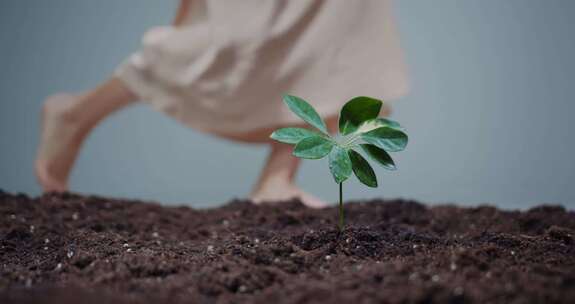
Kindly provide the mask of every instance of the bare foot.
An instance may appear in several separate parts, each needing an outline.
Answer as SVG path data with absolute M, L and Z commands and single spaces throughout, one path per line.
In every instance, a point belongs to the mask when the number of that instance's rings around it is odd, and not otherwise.
M 85 134 L 80 127 L 80 123 L 78 119 L 72 115 L 70 110 L 73 103 L 77 100 L 78 96 L 64 94 L 60 94 L 48 98 L 45 102 L 42 113 L 41 136 L 35 163 L 35 172 L 39 183 L 45 192 L 56 191 L 58 192 L 67 191 L 68 187 L 67 183 L 70 171 L 77 156 Z
M 250 199 L 256 204 L 265 204 L 269 203 L 272 204 L 279 201 L 284 201 L 296 198 L 300 199 L 303 204 L 311 208 L 323 208 L 328 206 L 328 203 L 304 191 L 292 184 L 283 184 L 285 185 L 272 187 L 270 186 L 256 190 L 250 195 Z

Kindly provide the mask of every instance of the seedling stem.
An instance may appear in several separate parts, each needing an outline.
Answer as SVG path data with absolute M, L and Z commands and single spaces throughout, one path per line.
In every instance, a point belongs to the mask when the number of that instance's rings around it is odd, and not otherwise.
M 343 201 L 342 188 L 343 182 L 340 182 L 339 185 L 339 223 L 338 228 L 339 226 L 339 231 L 342 232 L 344 228 L 344 210 Z

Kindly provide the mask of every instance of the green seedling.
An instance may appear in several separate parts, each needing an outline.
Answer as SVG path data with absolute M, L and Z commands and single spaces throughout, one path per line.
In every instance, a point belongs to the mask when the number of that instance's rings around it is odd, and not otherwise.
M 309 103 L 298 97 L 287 95 L 283 99 L 288 108 L 306 122 L 315 128 L 315 130 L 303 128 L 282 128 L 273 132 L 270 137 L 279 142 L 295 145 L 293 155 L 300 158 L 309 159 L 321 159 L 328 155 L 329 167 L 335 181 L 339 186 L 339 219 L 338 226 L 340 231 L 344 229 L 343 186 L 343 182 L 347 180 L 353 172 L 360 182 L 369 187 L 378 187 L 377 179 L 373 169 L 368 162 L 358 151 L 362 151 L 372 159 L 386 169 L 395 170 L 396 166 L 388 152 L 397 152 L 403 150 L 407 145 L 408 137 L 404 130 L 397 122 L 387 119 L 378 117 L 383 102 L 373 98 L 363 96 L 354 98 L 347 102 L 341 110 L 339 118 L 339 134 L 333 137 L 329 134 L 325 123 Z

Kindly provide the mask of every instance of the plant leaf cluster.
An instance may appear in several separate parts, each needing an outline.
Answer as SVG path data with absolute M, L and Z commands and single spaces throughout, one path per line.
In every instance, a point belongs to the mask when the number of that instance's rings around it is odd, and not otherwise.
M 293 155 L 300 158 L 309 159 L 319 159 L 328 157 L 330 171 L 336 183 L 341 183 L 348 179 L 352 173 L 364 184 L 370 187 L 378 187 L 377 179 L 373 169 L 369 163 L 360 152 L 367 155 L 374 161 L 386 169 L 395 170 L 396 166 L 389 152 L 397 152 L 405 149 L 408 142 L 408 136 L 398 122 L 378 117 L 382 106 L 383 102 L 373 98 L 362 96 L 353 98 L 345 104 L 341 110 L 339 120 L 339 135 L 332 137 L 328 132 L 326 125 L 317 112 L 308 102 L 296 96 L 286 95 L 283 100 L 290 110 L 314 128 L 310 129 L 293 127 L 278 129 L 269 136 L 276 141 L 294 145 Z

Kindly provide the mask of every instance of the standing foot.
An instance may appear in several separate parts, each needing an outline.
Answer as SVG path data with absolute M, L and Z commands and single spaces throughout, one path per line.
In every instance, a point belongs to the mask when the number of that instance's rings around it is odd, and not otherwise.
M 55 191 L 60 192 L 67 191 L 68 187 L 68 178 L 86 133 L 81 127 L 81 120 L 73 115 L 72 110 L 73 104 L 78 100 L 78 96 L 66 94 L 60 94 L 48 98 L 43 106 L 41 128 L 41 136 L 35 163 L 35 172 L 39 183 L 45 192 Z
M 305 206 L 312 208 L 323 208 L 328 206 L 329 204 L 322 200 L 302 190 L 298 187 L 287 182 L 286 184 L 273 186 L 261 187 L 251 193 L 250 198 L 254 204 L 273 204 L 280 201 L 285 201 L 296 198 L 300 199 Z

